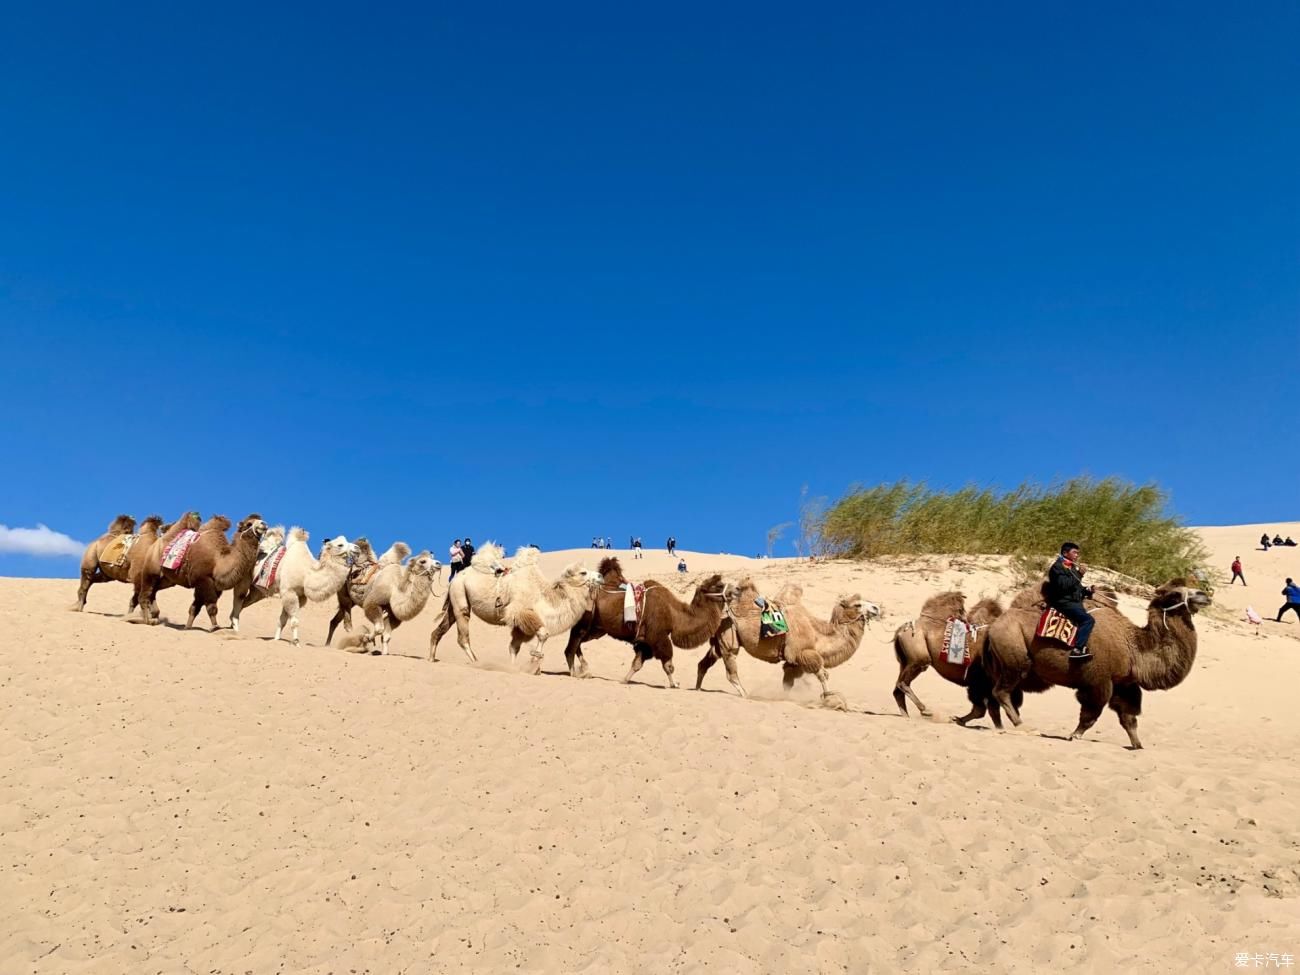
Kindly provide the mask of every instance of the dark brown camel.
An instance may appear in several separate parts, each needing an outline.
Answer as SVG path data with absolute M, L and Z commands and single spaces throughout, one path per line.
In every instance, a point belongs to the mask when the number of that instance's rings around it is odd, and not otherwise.
M 593 610 L 585 615 L 571 628 L 565 654 L 571 676 L 587 676 L 588 667 L 582 653 L 582 644 L 602 636 L 609 636 L 633 646 L 635 655 L 623 683 L 628 683 L 650 657 L 660 660 L 671 687 L 679 687 L 674 675 L 673 648 L 692 649 L 708 643 L 717 632 L 724 618 L 724 584 L 720 575 L 710 575 L 698 585 L 689 603 L 680 601 L 670 589 L 654 581 L 647 581 L 640 623 L 624 621 L 624 590 L 617 587 L 625 582 L 618 558 L 603 559 L 598 568 L 603 583 L 596 589 Z

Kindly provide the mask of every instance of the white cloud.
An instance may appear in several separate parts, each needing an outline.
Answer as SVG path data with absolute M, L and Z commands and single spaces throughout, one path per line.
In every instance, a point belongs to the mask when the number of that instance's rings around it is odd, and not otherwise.
M 0 553 L 58 557 L 82 555 L 86 546 L 65 534 L 51 530 L 46 525 L 38 523 L 37 528 L 13 528 L 0 524 Z

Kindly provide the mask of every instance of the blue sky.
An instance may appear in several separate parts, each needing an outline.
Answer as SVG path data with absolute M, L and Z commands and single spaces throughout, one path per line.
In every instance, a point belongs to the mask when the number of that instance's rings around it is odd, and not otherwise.
M 793 517 L 802 484 L 818 496 L 893 478 L 1003 485 L 1087 473 L 1159 481 L 1193 524 L 1296 519 L 1295 382 L 1300 328 L 1300 6 L 1268 2 L 1246 5 L 693 4 L 423 5 L 30 6 L 8 13 L 0 67 L 0 376 L 6 393 L 0 523 L 94 537 L 117 512 L 261 512 L 271 520 L 444 550 L 458 534 L 554 548 L 585 544 L 595 532 L 657 544 L 671 531 L 686 549 L 760 551 L 767 526 Z M 0 574 L 75 574 L 75 561 L 0 554 Z

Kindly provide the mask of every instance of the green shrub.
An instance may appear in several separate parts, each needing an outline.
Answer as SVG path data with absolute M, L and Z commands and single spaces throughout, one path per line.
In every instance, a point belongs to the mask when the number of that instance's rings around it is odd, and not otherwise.
M 971 554 L 1052 555 L 1065 539 L 1080 543 L 1087 563 L 1113 569 L 1153 584 L 1201 571 L 1208 556 L 1198 537 L 1167 509 L 1168 496 L 1155 484 L 1136 486 L 1113 477 L 1101 480 L 1077 478 L 1045 487 L 1026 483 L 1007 493 L 972 487 L 943 492 L 905 481 L 868 488 L 854 488 L 825 512 L 819 530 L 826 548 L 835 554 L 863 558 L 892 554 Z

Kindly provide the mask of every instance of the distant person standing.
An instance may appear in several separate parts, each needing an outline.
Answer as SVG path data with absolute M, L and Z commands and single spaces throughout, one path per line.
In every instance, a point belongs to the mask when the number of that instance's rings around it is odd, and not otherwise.
M 643 558 L 642 545 L 642 541 L 640 537 L 635 537 L 632 542 L 632 546 L 634 553 L 634 558 L 639 559 Z
M 1263 550 L 1266 551 L 1269 549 L 1271 543 L 1269 537 L 1266 533 L 1261 536 L 1260 543 Z
M 1276 618 L 1276 622 L 1281 622 L 1283 613 L 1289 610 L 1295 612 L 1296 616 L 1300 619 L 1300 586 L 1296 586 L 1291 578 L 1287 578 L 1285 586 L 1282 593 L 1287 601 L 1279 610 Z
M 676 547 L 677 541 L 674 536 L 669 536 L 666 543 L 667 551 L 670 556 L 676 555 Z
M 613 544 L 612 537 L 606 535 L 605 543 L 604 547 L 608 550 L 613 550 Z
M 466 536 L 462 545 L 462 567 L 467 568 L 470 566 L 475 549 L 470 538 Z
M 450 547 L 449 552 L 450 573 L 448 579 L 453 579 L 462 568 L 464 563 L 464 556 L 460 538 L 456 539 Z
M 1246 581 L 1243 574 L 1241 561 L 1239 556 L 1236 556 L 1231 566 L 1232 578 L 1230 585 L 1234 584 L 1239 577 L 1245 587 Z

